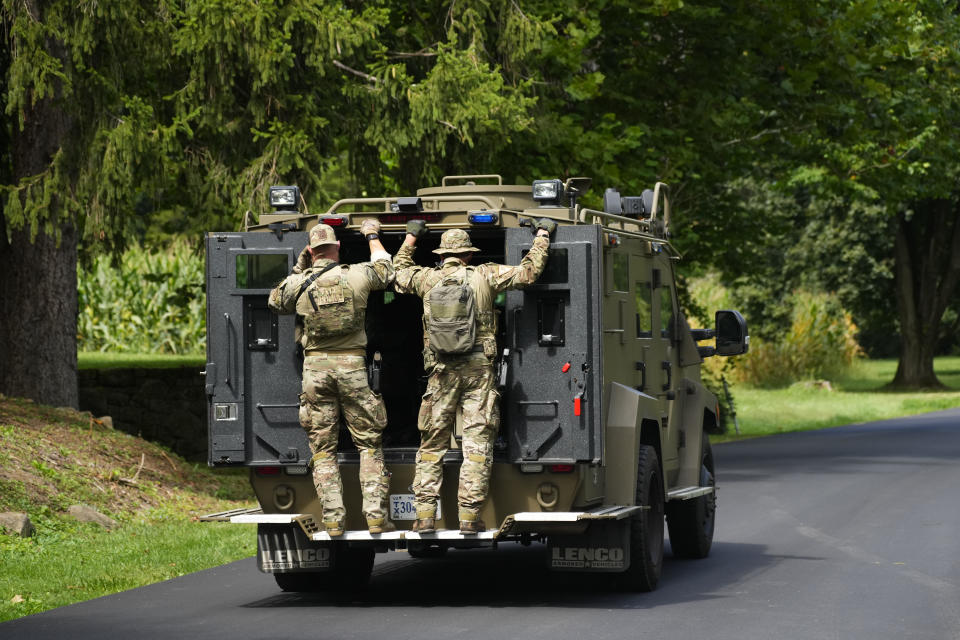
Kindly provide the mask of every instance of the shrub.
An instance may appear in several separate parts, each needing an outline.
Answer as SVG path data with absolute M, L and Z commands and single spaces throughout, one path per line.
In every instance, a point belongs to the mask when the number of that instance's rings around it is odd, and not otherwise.
M 153 253 L 139 246 L 133 246 L 123 254 L 117 265 L 112 265 L 109 256 L 98 256 L 86 267 L 78 267 L 78 350 L 85 351 L 180 354 L 200 353 L 205 350 L 205 306 L 203 257 L 190 245 L 184 242 L 176 242 L 163 252 Z
M 862 353 L 856 338 L 857 328 L 850 315 L 833 294 L 798 291 L 791 296 L 791 326 L 779 341 L 753 341 L 748 354 L 735 362 L 734 373 L 739 380 L 760 386 L 783 386 L 799 380 L 831 378 L 846 372 Z
M 688 280 L 688 289 L 692 304 L 691 308 L 685 309 L 690 328 L 713 328 L 715 310 L 737 308 L 732 301 L 730 292 L 721 282 L 718 274 L 711 272 Z M 734 400 L 723 382 L 731 378 L 736 358 L 721 357 L 715 356 L 704 359 L 701 371 L 701 383 L 717 397 L 720 410 L 720 420 L 719 431 L 724 432 L 728 431 L 732 423 L 731 418 L 735 411 Z M 703 341 L 703 346 L 712 343 Z

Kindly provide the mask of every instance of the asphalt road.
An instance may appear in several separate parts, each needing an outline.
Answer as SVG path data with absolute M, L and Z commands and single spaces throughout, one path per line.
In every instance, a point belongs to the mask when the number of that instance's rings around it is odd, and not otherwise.
M 159 638 L 472 638 L 589 638 L 832 639 L 885 638 L 960 639 L 960 409 L 928 415 L 715 446 L 720 493 L 717 532 L 712 553 L 707 559 L 679 561 L 667 556 L 659 589 L 649 594 L 621 594 L 607 588 L 601 577 L 585 581 L 544 571 L 544 548 L 502 545 L 499 551 L 453 551 L 441 560 L 415 560 L 400 552 L 378 555 L 371 587 L 363 596 L 340 600 L 322 596 L 284 594 L 249 559 L 170 581 L 0 624 L 0 638 L 48 639 Z

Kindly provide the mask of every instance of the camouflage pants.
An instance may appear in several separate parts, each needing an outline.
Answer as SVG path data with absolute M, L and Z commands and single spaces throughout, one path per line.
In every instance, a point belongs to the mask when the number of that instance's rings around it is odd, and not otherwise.
M 360 455 L 359 476 L 363 500 L 363 512 L 368 521 L 383 521 L 386 516 L 386 505 L 389 477 L 384 464 L 382 445 L 382 433 L 386 426 L 386 411 L 382 398 L 371 391 L 368 385 L 364 357 L 355 355 L 330 355 L 305 356 L 299 417 L 301 424 L 307 432 L 312 452 L 313 477 L 318 496 L 322 502 L 324 522 L 343 522 L 346 514 L 342 494 L 342 484 L 336 457 L 339 427 L 341 413 Z
M 418 426 L 421 433 L 421 444 L 416 457 L 416 470 L 413 488 L 418 517 L 432 517 L 435 512 L 442 480 L 442 458 L 449 447 L 458 412 L 463 426 L 462 452 L 463 460 L 460 472 L 458 498 L 460 520 L 475 520 L 487 496 L 493 459 L 493 445 L 499 425 L 499 394 L 496 388 L 492 362 L 480 352 L 438 363 L 431 372 L 418 416 Z

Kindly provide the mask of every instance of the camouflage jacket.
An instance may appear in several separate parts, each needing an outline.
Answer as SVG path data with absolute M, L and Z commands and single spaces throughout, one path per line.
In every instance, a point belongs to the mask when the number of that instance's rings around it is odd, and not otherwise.
M 393 259 L 396 270 L 395 290 L 399 293 L 413 293 L 423 298 L 424 345 L 425 365 L 428 369 L 434 357 L 429 347 L 427 327 L 430 312 L 428 294 L 445 276 L 458 273 L 465 268 L 470 274 L 469 282 L 476 296 L 477 320 L 478 324 L 475 345 L 482 348 L 489 357 L 496 353 L 497 318 L 494 309 L 494 301 L 496 294 L 509 289 L 520 289 L 536 281 L 546 266 L 549 239 L 545 237 L 536 237 L 531 249 L 522 259 L 519 265 L 513 266 L 491 263 L 468 267 L 459 258 L 452 256 L 446 258 L 440 267 L 423 267 L 415 264 L 413 258 L 415 246 L 402 245 Z
M 335 275 L 339 269 L 340 274 L 352 291 L 356 313 L 362 318 L 365 314 L 368 296 L 371 291 L 387 289 L 394 277 L 394 268 L 387 253 L 383 252 L 373 256 L 375 261 L 335 267 L 325 274 Z M 301 273 L 292 273 L 273 289 L 269 295 L 268 306 L 279 314 L 290 314 L 297 313 L 297 302 L 304 284 L 313 275 L 332 264 L 333 260 L 321 259 L 314 262 L 312 266 Z M 346 334 L 324 339 L 311 339 L 305 334 L 298 337 L 304 349 L 321 350 L 361 349 L 366 347 L 367 337 L 361 320 L 358 330 Z

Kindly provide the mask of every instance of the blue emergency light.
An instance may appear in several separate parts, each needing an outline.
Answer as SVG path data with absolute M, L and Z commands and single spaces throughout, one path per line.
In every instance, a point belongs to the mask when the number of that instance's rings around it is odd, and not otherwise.
M 483 224 L 494 224 L 498 222 L 498 214 L 490 212 L 484 212 L 480 213 L 469 213 L 468 218 L 469 222 L 476 225 Z

